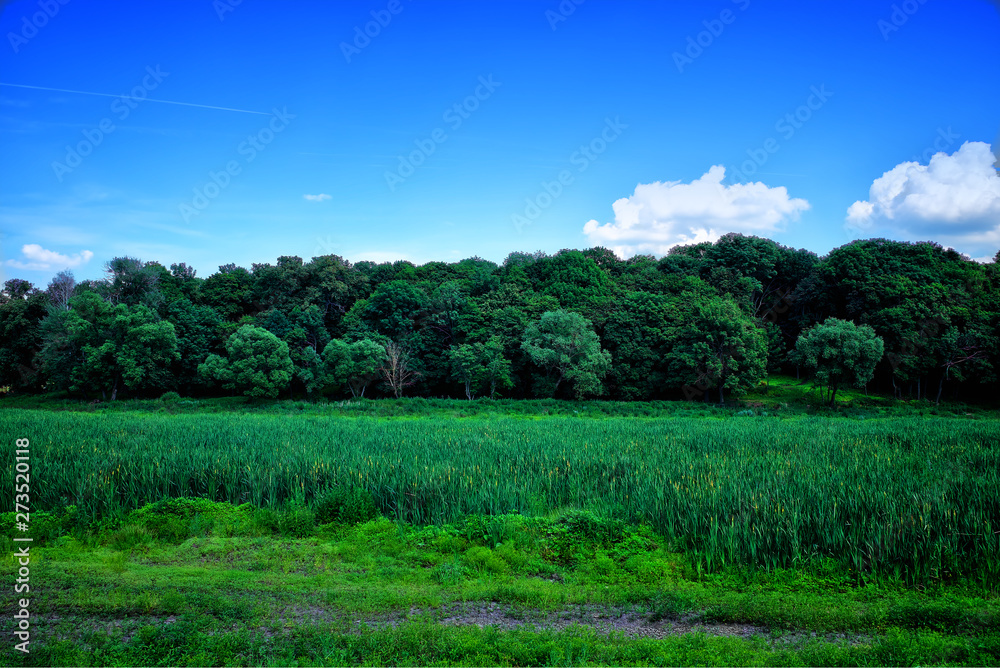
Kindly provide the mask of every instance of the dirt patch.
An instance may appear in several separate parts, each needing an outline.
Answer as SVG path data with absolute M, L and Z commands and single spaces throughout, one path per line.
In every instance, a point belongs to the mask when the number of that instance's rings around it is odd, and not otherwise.
M 420 621 L 450 626 L 492 627 L 502 631 L 517 629 L 532 630 L 561 630 L 574 626 L 590 628 L 601 634 L 617 633 L 634 638 L 657 639 L 694 633 L 716 636 L 763 639 L 772 646 L 792 649 L 816 640 L 854 645 L 869 644 L 874 640 L 871 635 L 848 633 L 820 633 L 803 630 L 791 630 L 774 633 L 767 627 L 749 624 L 703 622 L 701 613 L 691 613 L 678 618 L 651 621 L 649 610 L 634 606 L 574 605 L 553 611 L 524 608 L 494 603 L 458 603 L 430 608 L 413 608 L 403 611 L 369 615 L 348 613 L 338 608 L 312 604 L 278 607 L 269 616 L 270 624 L 234 622 L 205 632 L 209 635 L 248 630 L 269 637 L 286 634 L 295 628 L 320 626 L 343 633 L 359 633 L 363 629 L 394 628 L 408 622 Z M 121 633 L 125 643 L 130 642 L 141 627 L 148 625 L 166 627 L 178 621 L 175 615 L 138 615 L 133 617 L 111 618 L 95 616 L 46 614 L 40 627 L 55 631 L 53 639 L 70 640 L 90 632 L 98 631 L 114 635 Z
M 768 635 L 768 630 L 762 627 L 744 624 L 712 624 L 694 623 L 677 620 L 650 621 L 648 612 L 634 609 L 603 606 L 569 606 L 559 611 L 523 610 L 495 604 L 485 604 L 477 606 L 454 606 L 433 611 L 430 616 L 443 625 L 475 625 L 481 627 L 491 626 L 504 630 L 519 628 L 546 630 L 561 630 L 575 625 L 591 628 L 600 633 L 606 634 L 614 632 L 637 638 L 661 638 L 695 632 L 700 632 L 710 635 L 740 637 L 745 638 Z
M 347 615 L 331 609 L 314 606 L 290 608 L 275 616 L 286 624 L 332 624 L 353 629 L 397 627 L 408 621 L 422 621 L 451 626 L 495 627 L 499 630 L 525 629 L 530 630 L 561 630 L 575 625 L 590 628 L 601 634 L 620 633 L 630 637 L 655 639 L 694 633 L 718 636 L 766 639 L 770 644 L 792 647 L 817 639 L 829 642 L 846 642 L 852 645 L 869 644 L 873 638 L 869 635 L 849 633 L 819 633 L 801 630 L 774 633 L 767 627 L 749 624 L 703 622 L 701 613 L 692 613 L 673 619 L 651 621 L 649 610 L 633 606 L 573 605 L 552 612 L 493 603 L 465 604 L 459 603 L 431 608 L 412 608 L 407 612 L 398 612 L 375 615 Z

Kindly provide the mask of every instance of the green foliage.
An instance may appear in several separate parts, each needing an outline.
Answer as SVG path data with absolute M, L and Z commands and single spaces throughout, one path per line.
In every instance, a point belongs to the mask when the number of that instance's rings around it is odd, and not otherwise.
M 673 325 L 675 316 L 674 301 L 670 296 L 630 291 L 620 302 L 620 308 L 610 315 L 604 331 L 604 340 L 613 360 L 609 381 L 623 398 L 631 400 L 648 399 L 662 394 L 666 383 L 664 362 L 670 357 L 670 330 Z
M 514 386 L 510 371 L 512 365 L 504 356 L 503 344 L 499 336 L 493 336 L 485 343 L 465 344 L 451 348 L 448 355 L 453 377 L 464 385 L 466 397 L 470 401 L 483 389 L 488 389 L 490 398 L 495 398 L 497 388 L 506 389 Z
M 593 518 L 648 525 L 663 542 L 687 553 L 706 573 L 737 563 L 770 570 L 827 558 L 836 560 L 860 579 L 891 578 L 922 584 L 972 577 L 997 582 L 1000 553 L 993 530 L 1000 525 L 1000 429 L 996 420 L 933 416 L 864 419 L 737 417 L 719 410 L 710 417 L 676 417 L 668 419 L 489 416 L 461 419 L 451 416 L 393 419 L 288 414 L 142 414 L 111 411 L 99 416 L 5 408 L 0 435 L 10 440 L 32 433 L 32 472 L 46 482 L 32 493 L 32 502 L 42 509 L 75 505 L 86 522 L 115 517 L 167 497 L 185 497 L 242 503 L 281 512 L 297 499 L 323 513 L 319 500 L 330 488 L 369 490 L 378 512 L 398 522 L 445 525 L 471 515 L 544 515 L 554 509 L 580 509 L 592 515 L 565 515 L 553 528 L 554 553 L 563 561 L 586 545 L 596 545 L 612 558 L 628 538 Z M 490 548 L 530 532 L 532 520 L 507 518 L 468 526 L 468 536 L 491 536 Z M 15 486 L 13 468 L 0 473 L 0 485 Z
M 592 329 L 591 323 L 578 313 L 560 310 L 543 313 L 539 321 L 529 324 L 524 333 L 522 348 L 534 364 L 545 369 L 554 377 L 554 391 L 564 381 L 572 385 L 575 396 L 579 399 L 588 394 L 600 395 L 604 391 L 601 381 L 610 369 L 611 354 L 601 349 L 600 339 Z
M 379 369 L 386 358 L 385 346 L 371 339 L 363 339 L 352 343 L 334 338 L 324 349 L 322 355 L 326 368 L 327 378 L 333 384 L 339 386 L 347 385 L 353 397 L 363 397 L 367 388 L 379 376 Z
M 281 534 L 288 537 L 303 538 L 312 535 L 315 531 L 316 515 L 309 507 L 298 501 L 293 501 L 286 510 L 279 515 L 278 522 L 278 529 Z
M 739 394 L 751 389 L 765 378 L 767 359 L 767 338 L 764 330 L 731 299 L 699 295 L 692 295 L 681 309 L 676 326 L 670 332 L 671 359 L 669 365 L 671 382 L 685 387 L 686 399 L 694 398 L 687 388 L 696 388 L 701 392 L 713 387 L 718 387 L 720 404 L 724 401 L 724 389 Z
M 160 397 L 160 401 L 167 405 L 172 406 L 176 405 L 180 400 L 180 395 L 176 392 L 170 391 L 165 393 Z
M 288 345 L 269 331 L 250 325 L 245 325 L 228 338 L 226 345 L 227 359 L 211 354 L 199 368 L 199 375 L 206 380 L 220 383 L 224 388 L 239 391 L 248 397 L 276 397 L 290 382 L 294 368 L 289 355 Z
M 624 521 L 614 519 L 600 518 L 587 511 L 573 510 L 562 515 L 548 527 L 543 543 L 542 554 L 543 558 L 554 563 L 565 565 L 575 563 L 579 560 L 593 558 L 598 548 L 611 548 L 622 542 L 626 536 Z
M 373 519 L 379 514 L 372 494 L 364 488 L 337 486 L 330 489 L 318 499 L 315 509 L 316 519 L 318 523 L 322 524 L 334 522 L 351 525 L 367 522 Z
M 837 388 L 846 383 L 860 388 L 871 380 L 877 363 L 881 360 L 883 353 L 883 343 L 871 327 L 863 325 L 858 327 L 854 323 L 831 318 L 809 330 L 798 339 L 795 350 L 795 359 L 808 369 L 813 370 L 818 383 L 830 389 L 830 405 L 834 404 Z
M 132 513 L 122 522 L 127 526 L 133 526 L 130 532 L 118 537 L 119 541 L 130 541 L 132 536 L 147 536 L 167 542 L 179 543 L 195 535 L 202 535 L 210 530 L 216 522 L 238 523 L 248 520 L 249 507 L 235 507 L 227 503 L 220 503 L 202 498 L 180 498 L 166 498 L 145 505 Z
M 869 389 L 893 393 L 897 399 L 975 399 L 996 396 L 1000 358 L 1000 275 L 995 264 L 979 264 L 934 243 L 907 243 L 876 239 L 852 242 L 821 258 L 759 237 L 728 233 L 716 241 L 675 247 L 665 257 L 637 256 L 622 261 L 606 248 L 511 254 L 501 266 L 475 257 L 453 263 L 351 263 L 332 254 L 311 259 L 283 255 L 273 264 L 254 264 L 251 271 L 229 263 L 203 281 L 184 263 L 164 266 L 127 257 L 111 259 L 104 280 L 77 282 L 66 272 L 56 276 L 44 292 L 14 278 L 0 294 L 0 389 L 11 393 L 68 391 L 79 396 L 157 395 L 172 388 L 189 397 L 214 392 L 253 392 L 257 397 L 283 392 L 315 399 L 328 387 L 370 397 L 372 380 L 383 379 L 378 391 L 399 398 L 404 392 L 421 396 L 608 397 L 628 401 L 668 398 L 704 399 L 751 392 L 765 372 L 788 372 L 794 361 L 788 354 L 803 331 L 831 317 L 870 326 L 884 343 L 884 360 L 876 365 Z M 292 368 L 288 380 L 269 378 L 258 391 L 254 382 L 233 389 L 224 350 L 230 337 L 245 325 L 261 327 L 286 344 Z M 381 359 L 371 371 L 371 352 L 324 354 L 331 340 L 396 345 L 392 364 Z M 583 324 L 562 317 L 558 331 L 544 331 L 542 316 L 557 313 L 578 314 Z M 172 325 L 176 356 L 170 351 L 168 325 Z M 529 342 L 524 339 L 531 326 L 538 330 Z
M 179 358 L 174 366 L 175 379 L 178 386 L 187 393 L 199 385 L 198 366 L 204 363 L 209 355 L 222 346 L 222 340 L 218 332 L 221 321 L 220 316 L 209 306 L 193 304 L 187 297 L 169 303 L 166 310 L 166 317 L 174 326 L 176 334 Z
M 38 367 L 41 360 L 35 358 L 42 348 L 44 331 L 40 325 L 48 313 L 50 299 L 48 295 L 32 287 L 29 282 L 18 279 L 7 280 L 0 294 L 0 386 L 7 386 L 16 389 L 29 389 L 38 387 L 41 380 Z
M 48 336 L 46 346 L 39 355 L 43 368 L 59 385 L 75 391 L 99 390 L 104 393 L 110 392 L 113 401 L 122 388 L 136 393 L 172 386 L 170 368 L 180 357 L 174 325 L 160 318 L 156 312 L 143 304 L 129 305 L 120 302 L 116 307 L 93 292 L 86 292 L 69 300 L 70 311 L 52 311 L 42 326 Z

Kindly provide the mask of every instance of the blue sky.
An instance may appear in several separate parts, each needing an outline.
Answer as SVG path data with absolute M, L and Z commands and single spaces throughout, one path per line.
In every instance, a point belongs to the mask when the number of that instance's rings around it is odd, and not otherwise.
M 1000 179 L 991 162 L 1000 132 L 1000 7 L 987 0 L 830 1 L 716 0 L 662 2 L 523 0 L 505 2 L 178 0 L 127 3 L 90 0 L 12 0 L 0 17 L 0 258 L 4 278 L 19 277 L 44 285 L 57 270 L 72 268 L 78 279 L 100 277 L 106 260 L 123 254 L 168 264 L 185 261 L 206 277 L 224 263 L 274 262 L 279 255 L 339 254 L 351 260 L 455 261 L 476 255 L 500 262 L 509 252 L 608 246 L 621 254 L 664 253 L 671 246 L 735 231 L 756 234 L 822 254 L 859 236 L 938 240 L 976 258 L 992 258 L 1000 246 Z

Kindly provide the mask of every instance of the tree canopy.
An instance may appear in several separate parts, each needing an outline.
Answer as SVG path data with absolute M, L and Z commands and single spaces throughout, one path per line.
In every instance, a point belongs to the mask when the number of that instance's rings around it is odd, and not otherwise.
M 729 233 L 716 241 L 676 247 L 663 257 L 637 256 L 624 260 L 605 248 L 510 254 L 501 264 L 475 257 L 455 262 L 353 262 L 333 254 L 305 259 L 290 255 L 246 268 L 229 263 L 203 278 L 186 263 L 162 264 L 130 257 L 111 258 L 101 279 L 77 281 L 68 271 L 56 275 L 44 290 L 18 278 L 7 280 L 0 294 L 0 392 L 64 392 L 83 397 L 156 396 L 170 390 L 193 396 L 235 392 L 259 396 L 322 396 L 603 397 L 625 400 L 674 399 L 722 400 L 752 388 L 770 372 L 795 372 L 814 359 L 797 354 L 818 342 L 816 326 L 835 319 L 872 333 L 883 342 L 883 353 L 874 360 L 867 386 L 904 398 L 975 398 L 1000 394 L 1000 270 L 996 263 L 977 263 L 937 244 L 868 239 L 843 245 L 822 257 L 757 237 Z M 816 357 L 815 381 L 825 383 L 837 375 L 820 370 L 827 358 Z M 840 388 L 858 377 L 835 381 Z

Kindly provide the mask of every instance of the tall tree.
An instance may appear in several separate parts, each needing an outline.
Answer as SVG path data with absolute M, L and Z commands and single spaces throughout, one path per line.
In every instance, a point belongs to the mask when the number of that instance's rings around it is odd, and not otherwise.
M 463 384 L 466 398 L 471 401 L 483 388 L 488 389 L 490 398 L 494 398 L 497 388 L 504 389 L 514 386 L 510 373 L 510 362 L 503 356 L 503 344 L 499 336 L 493 336 L 485 343 L 462 344 L 451 348 L 448 355 L 453 378 Z
M 43 345 L 41 323 L 47 316 L 51 296 L 31 286 L 29 282 L 18 279 L 7 280 L 0 295 L 0 386 L 7 386 L 14 389 L 30 389 L 39 387 L 41 381 L 35 358 Z
M 679 387 L 718 388 L 719 404 L 724 403 L 724 390 L 741 393 L 753 388 L 764 378 L 767 359 L 767 342 L 764 330 L 730 298 L 692 294 L 684 303 L 678 317 L 678 324 L 671 329 L 668 381 Z
M 404 345 L 393 341 L 390 341 L 384 344 L 385 356 L 379 368 L 385 384 L 397 399 L 402 397 L 403 391 L 408 387 L 414 385 L 421 375 L 413 367 L 409 354 Z
M 147 263 L 137 258 L 125 256 L 113 258 L 105 264 L 106 277 L 100 285 L 100 292 L 108 302 L 114 305 L 121 304 L 132 306 L 140 304 L 155 309 L 161 305 L 164 299 L 163 295 L 159 288 L 160 268 L 157 263 Z
M 197 368 L 214 352 L 222 350 L 223 341 L 218 329 L 223 319 L 211 307 L 192 303 L 189 299 L 183 298 L 166 306 L 166 317 L 175 327 L 179 357 L 173 368 L 177 388 L 183 392 L 189 392 L 201 383 Z
M 628 400 L 647 400 L 662 392 L 665 381 L 665 361 L 668 357 L 670 330 L 676 318 L 676 303 L 670 296 L 640 292 L 629 292 L 618 302 L 616 311 L 611 314 L 605 327 L 603 340 L 613 359 L 609 382 L 618 396 Z
M 68 382 L 68 389 L 75 392 L 100 392 L 114 401 L 121 390 L 136 392 L 161 390 L 173 386 L 169 367 L 179 359 L 174 325 L 161 319 L 154 310 L 142 304 L 111 304 L 92 291 L 70 299 L 70 311 L 51 314 L 55 322 L 49 330 L 58 344 L 46 352 L 45 359 L 54 376 Z
M 370 339 L 365 339 L 351 343 L 338 339 L 333 339 L 327 344 L 322 354 L 326 367 L 328 380 L 334 385 L 347 386 L 353 397 L 363 397 L 367 388 L 380 374 L 379 370 L 386 359 L 385 345 Z
M 218 382 L 226 389 L 238 391 L 250 397 L 276 398 L 290 383 L 294 369 L 286 343 L 267 330 L 250 325 L 244 325 L 228 338 L 226 344 L 226 357 L 212 354 L 199 367 L 199 374 L 208 381 Z
M 557 391 L 561 383 L 565 381 L 572 385 L 575 396 L 579 399 L 588 394 L 601 395 L 603 390 L 602 380 L 611 368 L 611 354 L 601 348 L 600 341 L 589 322 L 580 314 L 562 310 L 545 312 L 539 320 L 528 325 L 523 336 L 522 347 L 534 364 L 546 370 L 554 381 L 553 391 Z
M 49 300 L 52 305 L 65 310 L 69 309 L 69 300 L 73 297 L 76 283 L 73 273 L 69 270 L 65 270 L 56 274 L 50 282 L 46 291 L 49 297 Z
M 833 406 L 838 388 L 846 384 L 862 387 L 871 379 L 884 350 L 882 341 L 871 327 L 865 325 L 859 326 L 852 322 L 831 318 L 803 333 L 796 343 L 795 354 L 800 364 L 814 371 L 817 382 L 830 390 L 829 405 Z

